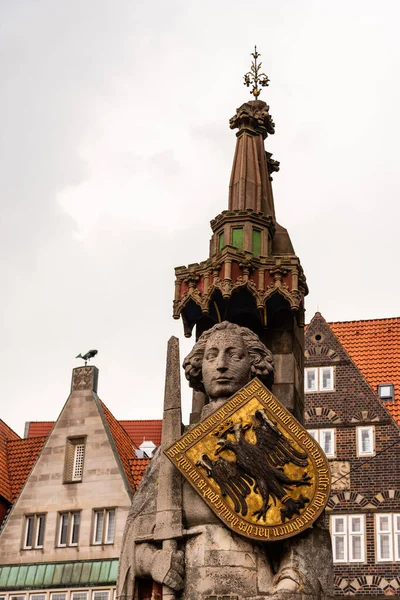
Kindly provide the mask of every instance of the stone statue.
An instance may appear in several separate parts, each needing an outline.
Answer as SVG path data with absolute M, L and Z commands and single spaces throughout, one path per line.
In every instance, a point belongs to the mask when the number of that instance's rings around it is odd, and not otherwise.
M 333 595 L 331 541 L 323 519 L 319 519 L 312 528 L 296 536 L 280 542 L 258 542 L 237 535 L 224 525 L 186 481 L 183 482 L 182 499 L 184 536 L 178 543 L 178 551 L 167 551 L 153 540 L 157 499 L 156 494 L 161 456 L 159 452 L 152 460 L 134 497 L 126 525 L 120 562 L 117 595 L 117 599 L 128 600 L 135 598 L 135 580 L 146 577 L 167 585 L 177 592 L 176 597 L 185 600 L 260 600 L 267 597 L 304 598 L 327 598 Z M 224 321 L 202 334 L 183 364 L 190 386 L 207 394 L 209 401 L 202 410 L 201 421 L 221 406 L 255 375 L 266 384 L 270 383 L 273 372 L 273 355 L 250 329 Z

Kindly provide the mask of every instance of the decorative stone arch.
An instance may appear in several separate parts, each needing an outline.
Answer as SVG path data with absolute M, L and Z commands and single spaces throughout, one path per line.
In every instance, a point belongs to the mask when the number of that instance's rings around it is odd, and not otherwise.
M 324 344 L 322 344 L 317 341 L 309 349 L 305 350 L 304 355 L 306 359 L 319 357 L 331 359 L 329 361 L 336 362 L 340 361 L 340 357 L 336 351 L 328 346 Z M 321 335 L 317 333 L 316 335 Z
M 350 422 L 354 423 L 357 422 L 379 422 L 380 418 L 375 412 L 367 410 L 361 410 L 363 411 L 359 411 L 351 418 Z
M 362 494 L 356 492 L 344 491 L 345 492 L 340 492 L 331 496 L 327 504 L 327 508 L 331 510 L 341 505 L 346 505 L 349 503 L 353 504 L 357 504 L 364 508 L 371 504 L 369 502 Z
M 370 592 L 371 588 L 375 588 L 376 592 L 383 594 L 392 594 L 395 590 L 392 584 L 395 581 L 390 582 L 382 576 L 378 575 L 363 575 L 356 578 L 349 582 L 347 588 L 344 589 L 345 593 L 350 595 L 356 594 L 360 590 L 367 587 Z
M 387 500 L 400 499 L 400 490 L 393 489 L 389 489 L 382 492 L 378 492 L 371 501 L 371 503 L 374 507 L 378 507 L 379 506 Z
M 313 407 L 305 411 L 304 415 L 307 422 L 313 417 L 324 417 L 326 420 L 338 425 L 341 421 L 341 420 L 338 414 L 333 410 L 328 408 L 322 407 Z

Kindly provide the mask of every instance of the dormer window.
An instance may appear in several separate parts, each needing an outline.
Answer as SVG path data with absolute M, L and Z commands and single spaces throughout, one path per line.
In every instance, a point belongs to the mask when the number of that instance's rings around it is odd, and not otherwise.
M 394 399 L 394 385 L 392 384 L 380 384 L 382 385 L 378 385 L 378 393 L 380 398 L 385 401 L 393 401 Z

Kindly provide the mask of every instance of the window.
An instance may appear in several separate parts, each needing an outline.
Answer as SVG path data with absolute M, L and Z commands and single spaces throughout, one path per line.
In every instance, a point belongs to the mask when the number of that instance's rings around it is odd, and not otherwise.
M 24 540 L 23 547 L 24 549 L 43 548 L 44 538 L 45 514 L 37 514 L 33 515 L 29 515 L 25 517 L 25 521 Z
M 25 595 L 10 595 L 9 598 L 11 600 L 25 600 Z
M 54 592 L 56 593 L 51 593 L 51 600 L 66 600 L 67 594 L 64 592 Z
M 71 595 L 71 600 L 87 600 L 88 598 L 88 592 L 84 592 L 72 592 Z
M 392 384 L 385 384 L 383 385 L 378 385 L 378 391 L 379 397 L 383 400 L 387 401 L 394 400 L 394 385 Z
M 232 231 L 232 246 L 233 246 L 239 250 L 243 249 L 243 228 L 233 228 Z
M 57 545 L 58 547 L 77 546 L 79 541 L 80 517 L 80 512 L 68 512 L 64 513 L 59 513 L 59 519 L 58 536 Z
M 378 562 L 391 561 L 400 561 L 400 514 L 375 514 L 376 540 L 376 558 Z
M 308 430 L 308 432 L 320 445 L 327 457 L 335 457 L 335 429 L 315 429 L 313 430 Z
M 109 590 L 101 590 L 99 591 L 93 591 L 93 595 L 92 600 L 109 600 L 110 593 Z
M 218 246 L 220 252 L 223 249 L 224 245 L 224 232 L 221 232 L 218 237 Z
M 375 454 L 374 443 L 374 426 L 361 426 L 357 428 L 357 456 L 371 456 Z
M 361 562 L 365 562 L 365 520 L 364 515 L 346 515 L 340 516 L 336 515 L 331 517 L 331 528 L 333 555 L 333 563 Z
M 308 392 L 318 391 L 318 369 L 316 368 L 310 369 L 312 368 L 306 368 L 305 371 L 305 391 Z
M 31 594 L 30 596 L 30 600 L 46 600 L 46 594 L 44 593 L 40 593 L 42 594 L 36 593 L 38 594 Z
M 102 509 L 94 511 L 93 544 L 111 544 L 114 542 L 115 524 L 115 509 Z
M 321 392 L 334 390 L 334 367 L 321 367 L 317 368 L 305 368 L 305 392 L 315 392 L 319 391 Z
M 319 369 L 320 381 L 320 391 L 329 391 L 333 390 L 333 367 L 323 367 Z
M 78 482 L 82 480 L 85 449 L 85 440 L 84 436 L 79 438 L 71 438 L 67 439 L 64 474 L 64 482 Z
M 259 230 L 253 229 L 252 232 L 252 252 L 257 255 L 261 255 L 261 231 Z

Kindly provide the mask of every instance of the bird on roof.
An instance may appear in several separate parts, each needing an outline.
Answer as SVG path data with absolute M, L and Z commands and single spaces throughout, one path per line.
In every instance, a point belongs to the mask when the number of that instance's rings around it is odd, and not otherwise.
M 97 355 L 98 351 L 99 350 L 93 349 L 92 349 L 83 355 L 79 354 L 74 358 L 80 358 L 84 360 L 85 362 L 85 366 L 86 366 L 88 361 L 96 355 Z

